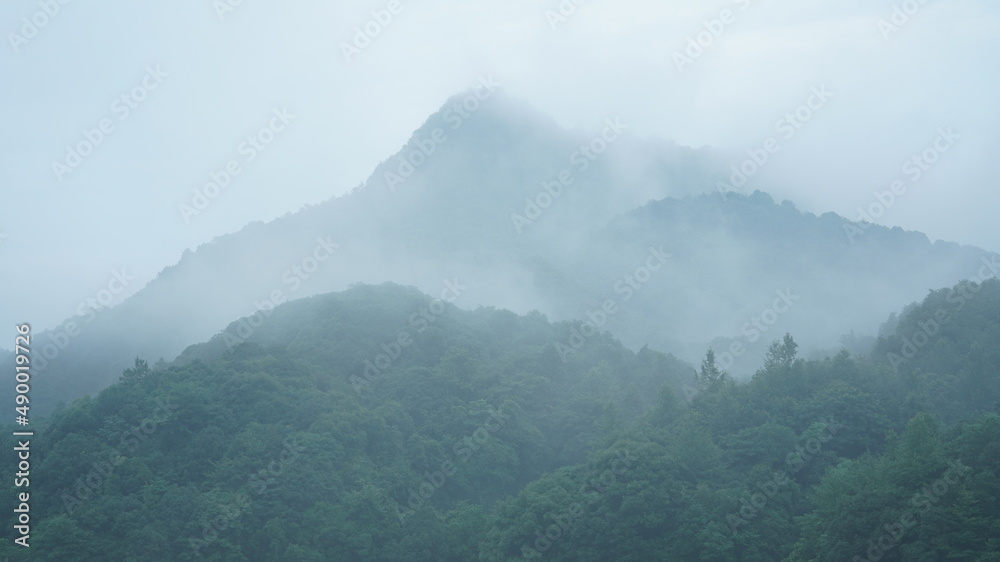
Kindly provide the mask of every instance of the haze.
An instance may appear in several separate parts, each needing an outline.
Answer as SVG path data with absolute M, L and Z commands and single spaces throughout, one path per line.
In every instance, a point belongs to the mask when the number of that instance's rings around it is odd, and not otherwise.
M 190 250 L 254 221 L 267 221 L 342 194 L 359 185 L 449 98 L 489 77 L 568 128 L 594 132 L 615 116 L 629 125 L 631 135 L 668 139 L 682 146 L 711 147 L 723 162 L 738 164 L 773 136 L 781 148 L 739 191 L 761 189 L 817 214 L 832 211 L 853 220 L 897 179 L 907 179 L 908 188 L 876 222 L 990 250 L 1000 249 L 994 214 L 1000 203 L 993 166 L 999 149 L 996 58 L 1000 48 L 1000 9 L 989 1 L 927 1 L 893 32 L 878 23 L 892 18 L 894 3 L 849 1 L 689 2 L 591 1 L 554 26 L 546 12 L 559 10 L 560 2 L 407 2 L 370 44 L 348 61 L 342 49 L 387 1 L 328 4 L 309 0 L 292 6 L 248 1 L 223 14 L 208 0 L 191 5 L 68 3 L 25 43 L 10 37 L 0 53 L 3 137 L 0 155 L 0 323 L 32 322 L 36 330 L 50 328 L 78 312 L 80 304 L 108 289 L 116 305 Z M 237 154 L 247 137 L 272 122 L 277 111 L 288 123 L 203 211 L 184 220 L 180 208 Z M 106 118 L 114 127 L 80 166 L 60 175 L 52 166 Z M 736 16 L 700 55 L 679 70 L 675 57 L 726 8 Z M 950 129 L 958 138 L 917 181 L 910 184 L 903 163 L 933 146 L 941 131 Z M 789 139 L 775 129 L 780 119 L 809 101 L 816 87 L 832 94 Z M 22 0 L 0 6 L 4 32 L 22 34 L 23 20 L 42 10 L 37 2 Z M 145 81 L 155 88 L 126 113 L 115 101 Z

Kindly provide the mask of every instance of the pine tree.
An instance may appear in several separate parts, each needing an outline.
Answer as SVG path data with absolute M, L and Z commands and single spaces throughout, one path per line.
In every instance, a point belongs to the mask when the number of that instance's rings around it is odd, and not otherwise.
M 763 370 L 770 372 L 776 372 L 779 370 L 786 370 L 790 368 L 794 362 L 797 354 L 798 345 L 794 340 L 790 334 L 786 333 L 782 341 L 775 340 L 770 346 L 766 355 Z
M 698 381 L 702 389 L 706 391 L 712 391 L 720 389 L 727 376 L 725 371 L 720 370 L 716 363 L 714 350 L 709 348 L 703 361 L 698 376 Z

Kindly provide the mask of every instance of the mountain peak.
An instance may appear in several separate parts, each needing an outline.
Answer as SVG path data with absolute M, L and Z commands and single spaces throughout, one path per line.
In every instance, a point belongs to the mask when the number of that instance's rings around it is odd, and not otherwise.
M 524 99 L 513 96 L 501 87 L 494 85 L 489 78 L 483 78 L 477 86 L 451 96 L 436 112 L 430 115 L 420 127 L 415 130 L 400 152 L 405 154 L 415 149 L 428 158 L 441 145 L 460 139 L 464 142 L 491 143 L 518 142 L 528 137 L 546 138 L 566 134 L 551 116 L 537 109 Z

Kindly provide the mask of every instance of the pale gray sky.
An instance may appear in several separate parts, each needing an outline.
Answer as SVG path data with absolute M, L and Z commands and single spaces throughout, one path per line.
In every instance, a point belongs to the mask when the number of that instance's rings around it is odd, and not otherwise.
M 222 0 L 173 5 L 15 0 L 1 6 L 0 119 L 5 133 L 0 141 L 0 324 L 30 321 L 39 329 L 55 326 L 88 298 L 113 297 L 116 303 L 179 259 L 182 252 L 258 219 L 266 221 L 345 192 L 364 181 L 376 165 L 398 150 L 421 123 L 450 97 L 488 75 L 568 128 L 598 129 L 606 117 L 619 116 L 640 136 L 669 138 L 683 145 L 717 147 L 740 155 L 774 137 L 782 148 L 747 186 L 767 190 L 815 213 L 833 211 L 854 218 L 897 178 L 909 187 L 877 222 L 925 231 L 928 236 L 1000 250 L 1000 230 L 993 226 L 1000 199 L 994 167 L 999 152 L 1000 7 L 988 0 L 907 0 L 585 1 L 554 28 L 547 12 L 574 5 L 571 0 L 486 2 L 430 0 L 329 3 L 306 0 L 291 5 L 248 0 L 219 17 Z M 184 221 L 178 208 L 231 159 L 245 160 L 245 138 L 271 123 L 282 129 L 203 212 Z M 949 127 L 960 136 L 917 183 L 902 168 L 910 157 L 934 146 L 939 129 Z M 111 131 L 78 167 L 57 177 L 52 161 L 67 163 L 66 147 L 85 140 L 83 132 L 103 124 Z M 814 86 L 834 93 L 789 139 L 778 128 L 781 117 L 808 102 Z M 372 19 L 372 11 L 398 11 L 369 44 L 348 63 L 341 47 Z M 680 71 L 675 57 L 707 26 L 721 33 Z M 880 28 L 879 19 L 890 22 L 896 5 L 898 29 Z M 115 275 L 123 270 L 133 277 L 125 288 Z M 143 100 L 128 105 L 119 99 L 134 92 Z M 282 109 L 295 117 L 271 120 Z

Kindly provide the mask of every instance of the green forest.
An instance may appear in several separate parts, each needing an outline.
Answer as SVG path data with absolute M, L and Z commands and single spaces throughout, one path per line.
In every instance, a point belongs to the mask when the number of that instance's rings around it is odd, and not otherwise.
M 566 355 L 558 348 L 584 325 L 488 308 L 467 311 L 399 285 L 357 285 L 344 292 L 303 298 L 235 323 L 209 341 L 189 348 L 170 364 L 139 357 L 109 389 L 63 406 L 41 424 L 32 440 L 31 549 L 14 546 L 16 514 L 6 513 L 0 557 L 42 561 L 510 561 L 514 560 L 609 561 L 943 561 L 1000 562 L 1000 281 L 994 279 L 938 290 L 891 319 L 872 349 L 811 360 L 800 357 L 794 333 L 772 340 L 763 363 L 750 380 L 736 381 L 719 366 L 713 349 L 695 366 L 648 348 L 630 351 L 608 333 L 592 334 Z M 5 448 L 17 446 L 8 427 Z

